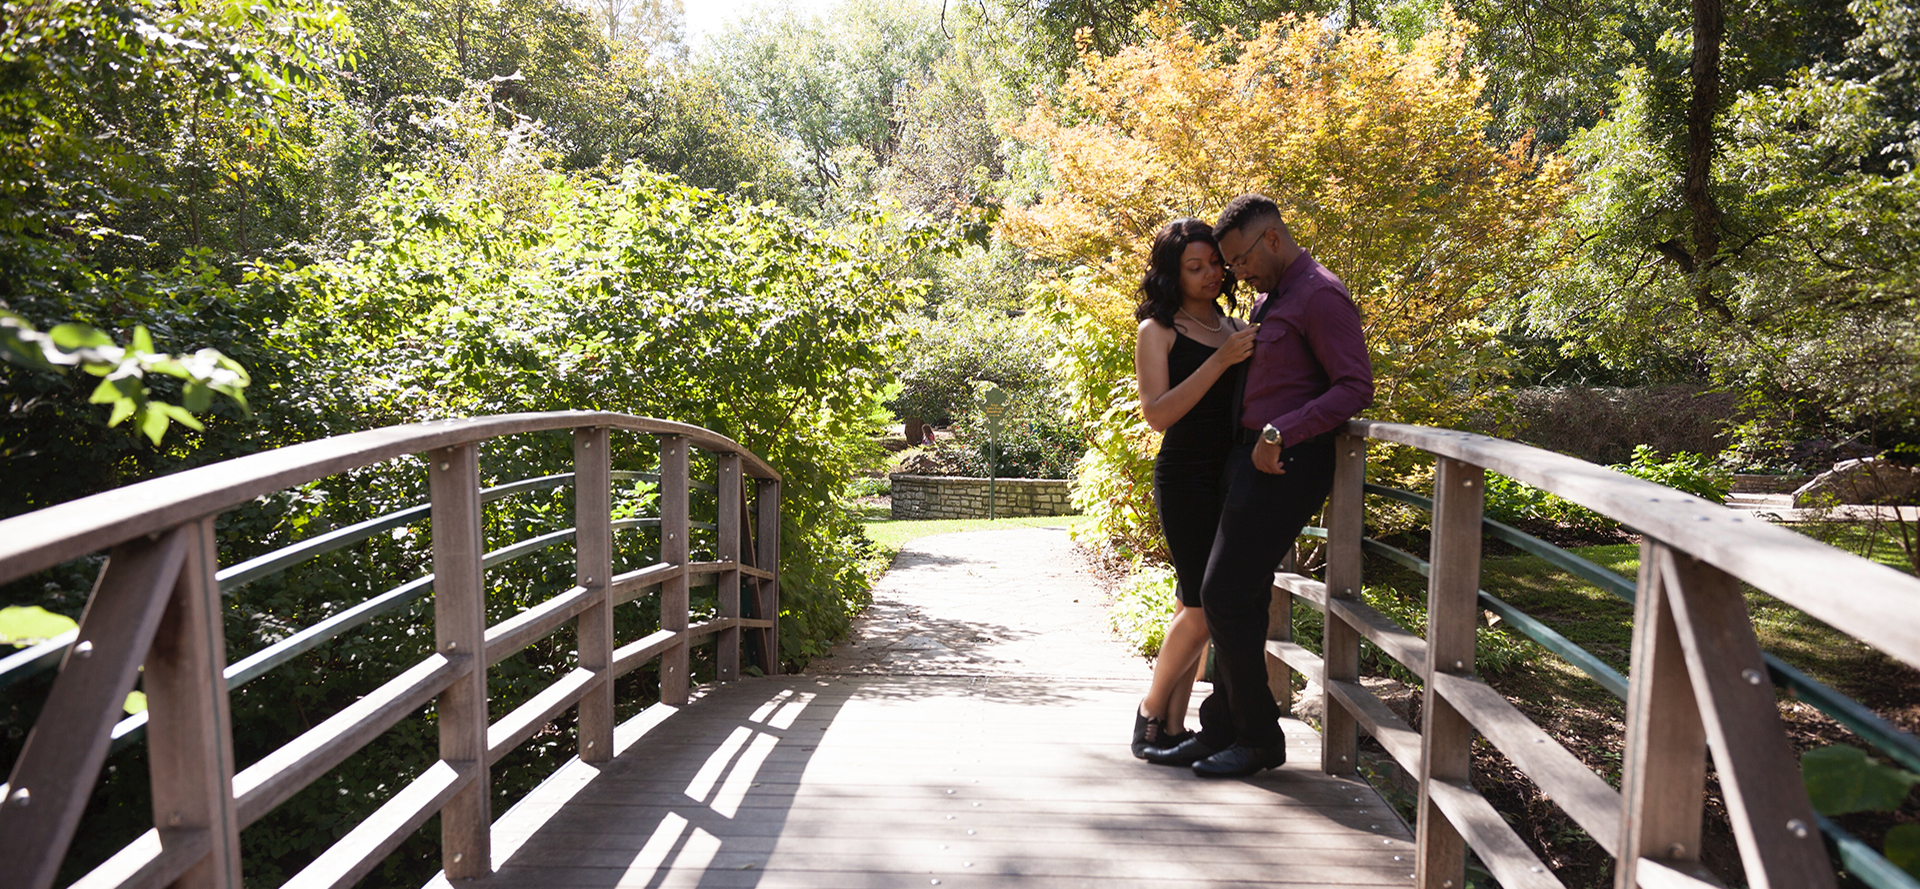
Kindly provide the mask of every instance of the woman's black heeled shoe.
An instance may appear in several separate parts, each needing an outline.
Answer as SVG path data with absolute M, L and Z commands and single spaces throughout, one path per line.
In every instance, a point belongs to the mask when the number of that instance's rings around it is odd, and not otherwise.
M 1135 758 L 1146 759 L 1147 750 L 1154 748 L 1172 748 L 1193 736 L 1193 732 L 1182 732 L 1176 735 L 1168 731 L 1164 721 L 1159 717 L 1149 717 L 1136 710 L 1136 721 L 1134 729 L 1131 749 Z

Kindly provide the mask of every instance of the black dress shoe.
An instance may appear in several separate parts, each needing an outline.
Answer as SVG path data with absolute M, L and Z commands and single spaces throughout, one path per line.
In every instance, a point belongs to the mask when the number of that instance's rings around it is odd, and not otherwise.
M 1272 745 L 1258 746 L 1236 744 L 1224 750 L 1192 763 L 1192 770 L 1198 777 L 1246 777 L 1263 770 L 1277 767 L 1286 763 L 1286 749 L 1283 741 Z
M 1157 747 L 1146 749 L 1144 757 L 1147 761 L 1154 764 L 1179 766 L 1192 764 L 1220 753 L 1219 749 L 1203 743 L 1198 735 L 1194 735 L 1176 746 L 1164 748 Z

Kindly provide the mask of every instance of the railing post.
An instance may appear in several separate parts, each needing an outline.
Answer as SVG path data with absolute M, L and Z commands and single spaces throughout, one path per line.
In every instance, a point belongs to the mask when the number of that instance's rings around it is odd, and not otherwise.
M 593 592 L 594 602 L 579 615 L 576 627 L 578 642 L 577 666 L 599 674 L 599 682 L 580 699 L 578 714 L 579 757 L 584 762 L 606 762 L 612 758 L 615 717 L 613 683 L 609 672 L 614 642 L 611 599 L 608 594 L 612 568 L 610 436 L 607 426 L 574 429 L 576 585 Z
M 773 575 L 772 579 L 757 579 L 756 613 L 758 617 L 771 621 L 771 625 L 760 633 L 762 662 L 768 676 L 781 673 L 779 634 L 780 607 L 779 602 L 779 562 L 781 527 L 780 507 L 781 499 L 781 481 L 773 479 L 757 479 L 756 567 Z
M 1435 689 L 1434 676 L 1444 672 L 1464 676 L 1473 673 L 1481 549 L 1484 469 L 1449 458 L 1440 458 L 1436 471 L 1431 529 L 1431 568 L 1428 604 L 1428 674 L 1424 679 L 1422 750 L 1417 831 L 1416 886 L 1425 889 L 1465 886 L 1465 840 L 1431 797 L 1431 785 L 1438 780 L 1469 787 L 1472 725 Z
M 1837 880 L 1800 777 L 1799 764 L 1788 744 L 1775 697 L 1739 583 L 1724 571 L 1663 546 L 1655 548 L 1675 626 L 1736 839 L 1748 884 L 1755 889 L 1831 889 Z
M 718 575 L 719 619 L 736 621 L 740 617 L 741 575 L 737 568 L 740 562 L 743 493 L 742 486 L 742 458 L 737 454 L 716 454 L 717 474 L 717 558 L 734 567 Z M 716 641 L 716 673 L 719 681 L 733 681 L 739 677 L 740 643 L 740 629 L 736 623 L 722 628 Z
M 660 461 L 661 563 L 685 567 L 689 561 L 689 444 L 684 436 L 664 435 L 659 438 Z M 662 584 L 660 596 L 660 629 L 679 634 L 679 640 L 660 657 L 660 700 L 669 705 L 684 705 L 689 697 L 689 648 L 685 634 L 689 625 L 689 580 L 684 572 Z
M 1623 762 L 1621 838 L 1615 878 L 1616 889 L 1636 889 L 1639 858 L 1654 858 L 1679 869 L 1699 861 L 1706 760 L 1706 738 L 1659 565 L 1663 546 L 1643 538 L 1636 596 Z
M 144 687 L 148 704 L 147 737 L 154 823 L 165 845 L 170 835 L 205 830 L 211 846 L 209 855 L 180 876 L 173 886 L 181 888 L 242 887 L 237 811 L 232 794 L 234 763 L 225 664 L 223 617 L 215 574 L 218 567 L 213 517 L 207 517 L 179 528 L 187 543 L 185 560 L 145 663 Z
M 1269 641 L 1293 642 L 1293 629 L 1292 625 L 1294 597 L 1289 590 L 1274 585 L 1270 591 L 1267 637 Z M 1268 687 L 1282 716 L 1292 716 L 1292 669 L 1283 661 L 1269 652 L 1265 660 Z M 1297 545 L 1282 561 L 1281 569 L 1291 572 L 1298 549 Z
M 187 538 L 178 529 L 156 539 L 140 538 L 115 546 L 81 617 L 76 644 L 69 648 L 39 718 L 14 764 L 0 816 L 0 861 L 10 862 L 9 886 L 42 889 L 52 886 L 108 752 L 111 730 L 122 714 L 123 703 L 148 652 L 187 554 Z
M 487 674 L 484 654 L 485 594 L 481 500 L 479 490 L 477 445 L 468 444 L 431 452 L 429 465 L 434 566 L 434 618 L 436 650 L 465 671 L 438 696 L 439 757 L 451 767 L 475 777 L 441 809 L 443 867 L 448 879 L 468 879 L 490 875 L 490 785 L 487 772 Z
M 1323 624 L 1323 771 L 1328 774 L 1351 775 L 1357 772 L 1357 725 L 1355 719 L 1331 693 L 1333 681 L 1357 682 L 1359 677 L 1359 632 L 1338 617 L 1332 604 L 1335 599 L 1360 599 L 1362 590 L 1361 538 L 1363 534 L 1366 438 L 1343 434 L 1336 436 L 1334 480 L 1325 514 L 1328 535 L 1325 583 L 1328 603 Z

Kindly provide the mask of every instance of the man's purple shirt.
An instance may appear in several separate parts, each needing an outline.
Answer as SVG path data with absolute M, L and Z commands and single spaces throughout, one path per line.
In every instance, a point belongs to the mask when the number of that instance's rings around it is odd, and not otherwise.
M 1304 251 L 1285 269 L 1276 287 L 1263 299 L 1276 301 L 1261 322 L 1249 363 L 1242 424 L 1252 430 L 1269 424 L 1279 431 L 1286 447 L 1338 428 L 1373 401 L 1373 375 L 1358 312 L 1342 282 Z

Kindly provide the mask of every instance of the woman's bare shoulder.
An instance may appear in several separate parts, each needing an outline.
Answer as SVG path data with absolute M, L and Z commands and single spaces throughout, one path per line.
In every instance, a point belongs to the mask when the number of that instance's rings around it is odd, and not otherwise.
M 1149 343 L 1165 343 L 1170 344 L 1175 337 L 1176 331 L 1171 328 L 1150 317 L 1141 321 L 1137 329 L 1137 341 L 1144 344 Z

